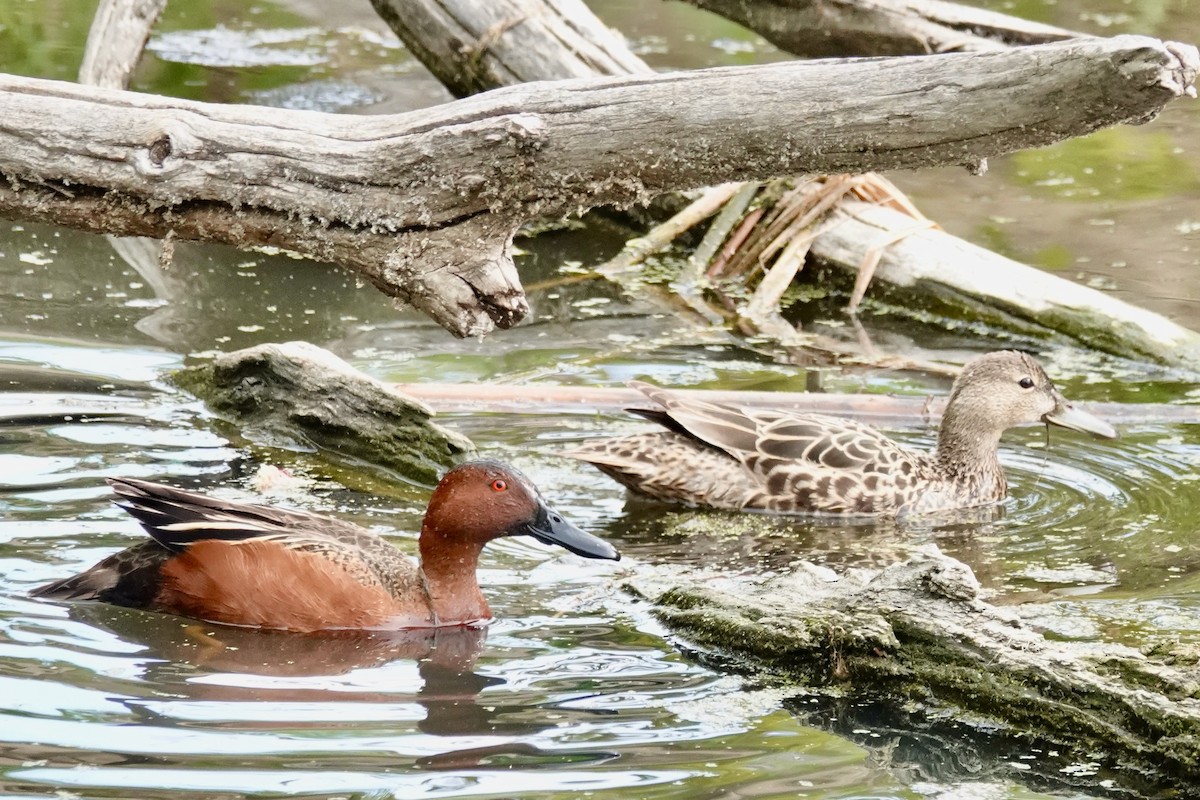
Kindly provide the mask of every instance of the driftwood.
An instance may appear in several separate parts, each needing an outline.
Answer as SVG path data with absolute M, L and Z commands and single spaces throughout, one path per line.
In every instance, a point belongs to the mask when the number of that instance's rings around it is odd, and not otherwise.
M 513 231 L 530 218 L 600 205 L 638 203 L 665 191 L 785 174 L 972 163 L 1003 152 L 1049 143 L 1108 124 L 1146 119 L 1191 87 L 1200 61 L 1194 48 L 1138 37 L 1072 41 L 1010 51 L 895 59 L 881 72 L 873 61 L 793 63 L 513 87 L 411 114 L 363 118 L 242 106 L 221 106 L 10 76 L 0 78 L 0 215 L 125 235 L 177 236 L 247 246 L 270 243 L 352 267 L 382 290 L 412 302 L 458 335 L 480 334 L 521 320 L 528 308 L 509 252 Z
M 1121 788 L 1195 789 L 1200 783 L 1200 677 L 1195 659 L 1174 655 L 1161 662 L 1131 648 L 1113 644 L 1056 641 L 1025 624 L 1013 610 L 990 605 L 979 598 L 979 584 L 967 566 L 931 548 L 883 570 L 849 570 L 841 574 L 803 561 L 793 573 L 766 580 L 689 573 L 629 578 L 628 589 L 651 602 L 654 614 L 687 643 L 719 658 L 726 669 L 734 662 L 760 676 L 769 675 L 844 699 L 843 708 L 888 699 L 909 709 L 958 709 L 953 721 L 985 740 L 1019 739 L 1022 754 L 1039 753 L 1033 761 L 1006 760 L 986 771 L 1021 781 L 1098 791 Z M 946 741 L 931 744 L 935 749 L 961 749 L 961 730 L 952 730 Z M 1095 761 L 1098 770 L 1071 770 L 1068 765 Z
M 1077 37 L 1083 34 L 986 10 L 938 0 L 686 0 L 693 5 L 729 19 L 751 29 L 782 50 L 801 56 L 818 57 L 855 55 L 868 56 L 892 56 L 955 51 L 988 50 L 1010 46 L 1037 44 Z
M 319 448 L 336 458 L 368 462 L 394 471 L 414 481 L 432 485 L 446 468 L 475 452 L 470 440 L 431 421 L 434 412 L 423 404 L 358 371 L 329 352 L 302 341 L 279 344 L 265 344 L 225 354 L 173 374 L 174 383 L 202 399 L 217 415 L 237 421 L 239 429 L 267 433 L 267 443 Z
M 446 86 L 459 95 L 527 81 L 650 70 L 579 3 L 519 0 L 484 5 L 460 0 L 373 0 L 376 9 L 408 46 Z M 1033 333 L 1066 332 L 1088 346 L 1125 356 L 1194 367 L 1200 336 L 1156 315 L 1105 294 L 1000 257 L 941 232 L 922 237 L 920 287 L 1004 321 Z M 819 4 L 804 0 L 692 0 L 695 4 L 751 27 L 785 50 L 804 55 L 925 53 L 943 50 L 993 50 L 1013 45 L 1055 41 L 1079 35 L 1066 30 L 937 0 L 846 0 Z M 755 195 L 733 185 L 716 187 L 645 236 L 636 239 L 600 272 L 632 293 L 647 294 L 675 308 L 685 305 L 711 323 L 724 321 L 748 333 L 773 340 L 794 359 L 808 363 L 816 350 L 845 355 L 844 344 L 798 332 L 777 316 L 777 298 L 811 251 L 838 268 L 856 269 L 883 256 L 887 266 L 875 273 L 880 280 L 912 286 L 911 270 L 895 269 L 895 263 L 912 261 L 889 250 L 913 231 L 935 228 L 932 223 L 918 224 L 898 213 L 874 215 L 872 225 L 848 224 L 835 231 L 844 214 L 811 228 L 803 242 L 795 240 L 756 291 L 753 300 L 730 313 L 704 303 L 702 270 L 710 263 L 703 244 L 692 258 L 697 275 L 673 283 L 678 299 L 665 290 L 639 286 L 635 272 L 623 273 L 618 265 L 639 267 L 644 256 L 669 246 L 681 232 L 714 214 L 733 195 L 747 201 Z M 1041 294 L 1024 308 L 1013 304 L 1014 287 L 1037 287 Z M 863 269 L 850 304 L 856 306 L 870 273 Z M 727 236 L 734 223 L 742 236 L 753 227 L 731 217 L 723 229 Z M 720 247 L 720 222 L 712 224 L 705 239 Z M 854 206 L 834 196 L 825 206 Z

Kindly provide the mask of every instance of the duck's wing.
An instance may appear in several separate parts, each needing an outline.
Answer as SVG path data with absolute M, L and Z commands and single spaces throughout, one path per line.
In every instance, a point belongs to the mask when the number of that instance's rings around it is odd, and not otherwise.
M 108 482 L 118 497 L 117 504 L 135 518 L 155 541 L 173 553 L 180 553 L 197 542 L 214 540 L 235 543 L 261 539 L 273 541 L 292 549 L 310 549 L 316 547 L 331 547 L 338 543 L 353 547 L 375 542 L 380 538 L 364 528 L 336 518 L 309 512 L 220 499 L 151 482 L 128 478 L 111 478 Z
M 684 433 L 739 460 L 755 473 L 763 473 L 787 463 L 801 469 L 862 472 L 872 472 L 912 458 L 914 454 L 871 427 L 851 420 L 812 413 L 775 409 L 757 409 L 686 398 L 646 383 L 630 383 L 660 405 L 673 424 L 670 428 Z

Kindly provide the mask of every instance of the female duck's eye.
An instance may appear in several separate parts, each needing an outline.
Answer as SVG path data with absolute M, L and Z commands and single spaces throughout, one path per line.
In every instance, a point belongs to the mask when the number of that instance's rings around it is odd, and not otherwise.
M 502 479 L 497 479 L 492 482 L 491 487 L 493 491 L 498 492 L 502 492 L 506 491 L 508 487 L 506 482 Z
M 1023 377 L 1019 382 L 1020 386 L 1025 389 L 1029 389 L 1034 387 L 1034 381 L 1029 377 Z

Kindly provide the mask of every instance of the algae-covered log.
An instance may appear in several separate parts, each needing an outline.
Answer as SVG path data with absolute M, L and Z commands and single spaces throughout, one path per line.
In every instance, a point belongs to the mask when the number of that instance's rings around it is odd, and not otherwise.
M 656 616 L 675 631 L 698 645 L 738 659 L 749 669 L 768 673 L 855 700 L 889 698 L 909 710 L 922 703 L 952 709 L 956 722 L 999 737 L 1018 736 L 1069 757 L 1097 763 L 1131 785 L 1200 785 L 1200 669 L 1157 662 L 1138 650 L 1115 644 L 1052 640 L 1025 623 L 1017 613 L 979 600 L 979 585 L 969 567 L 929 547 L 903 562 L 880 570 L 855 569 L 842 573 L 805 563 L 792 574 L 764 580 L 685 576 L 633 579 L 630 588 L 653 601 Z M 1059 776 L 1059 782 L 1079 786 L 1081 777 L 1099 786 L 1100 776 Z M 1056 774 L 1062 762 L 1046 757 Z M 1022 765 L 1023 771 L 1047 765 Z
M 297 439 L 342 457 L 369 462 L 395 471 L 415 481 L 433 484 L 442 471 L 475 451 L 470 440 L 431 421 L 435 413 L 424 404 L 352 368 L 332 353 L 305 342 L 264 344 L 222 355 L 175 373 L 174 382 L 204 400 L 216 414 L 236 420 L 242 428 L 256 428 L 280 436 Z

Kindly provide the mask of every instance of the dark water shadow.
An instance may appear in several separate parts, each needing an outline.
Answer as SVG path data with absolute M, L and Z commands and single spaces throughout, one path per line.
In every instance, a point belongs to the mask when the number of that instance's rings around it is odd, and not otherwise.
M 906 785 L 929 783 L 951 785 L 961 782 L 1013 782 L 1039 792 L 1058 794 L 1077 792 L 1100 798 L 1200 798 L 1200 786 L 1178 784 L 1166 775 L 1151 775 L 1085 748 L 1073 749 L 1024 731 L 1014 733 L 979 718 L 970 719 L 906 703 L 805 694 L 785 702 L 785 706 L 803 723 L 840 735 L 866 749 L 872 760 Z

